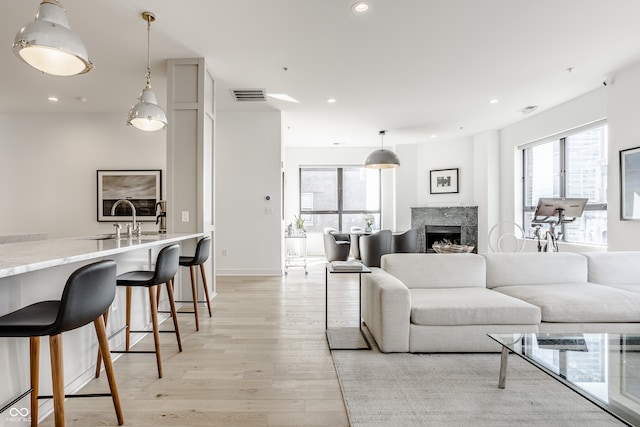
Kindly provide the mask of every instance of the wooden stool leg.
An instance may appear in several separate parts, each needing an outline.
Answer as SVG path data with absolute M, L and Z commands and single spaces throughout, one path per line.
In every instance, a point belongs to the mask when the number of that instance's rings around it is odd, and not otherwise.
M 126 341 L 125 350 L 128 351 L 130 350 L 130 333 L 131 325 L 130 327 L 131 319 L 131 313 L 132 291 L 132 287 L 128 286 L 126 288 L 126 321 L 125 319 L 126 325 Z
M 62 351 L 62 335 L 60 334 L 49 336 L 49 338 L 52 378 L 52 383 L 54 410 L 54 419 L 56 427 L 64 427 L 65 423 L 64 404 L 65 397 L 64 386 L 63 358 Z
M 209 316 L 212 317 L 212 312 L 210 299 L 208 286 L 205 271 L 204 264 L 200 264 L 200 269 L 203 281 L 205 296 L 206 301 L 208 309 Z
M 36 336 L 34 337 L 30 337 L 30 383 L 32 390 L 30 398 L 31 408 L 31 427 L 37 427 L 38 423 L 38 404 L 39 382 L 39 359 L 40 337 Z
M 157 291 L 156 298 L 156 302 L 158 309 L 159 307 L 161 297 L 161 293 L 162 287 L 160 286 L 158 286 Z
M 98 351 L 96 367 L 95 378 L 99 378 L 100 374 L 101 367 L 102 361 L 102 354 L 100 350 Z M 105 328 L 106 330 L 106 326 L 108 319 L 109 308 L 103 314 L 102 316 Z
M 94 322 L 94 324 L 99 345 L 99 353 L 103 355 L 105 369 L 108 380 L 113 402 L 117 417 L 118 423 L 119 425 L 123 425 L 124 421 L 123 415 L 113 369 L 108 340 L 106 333 L 104 319 L 106 312 L 102 317 L 98 317 Z
M 157 314 L 156 291 L 157 285 L 149 286 L 149 294 L 151 314 L 152 320 L 154 340 L 156 357 L 157 361 L 158 373 L 159 377 L 162 378 L 162 369 L 160 349 L 160 342 L 158 326 Z
M 198 297 L 196 285 L 197 282 L 195 266 L 191 264 L 189 267 L 191 280 L 192 292 L 193 305 L 194 309 L 196 331 L 199 331 L 198 304 Z
M 182 346 L 178 323 L 174 297 L 173 290 L 173 279 L 166 283 L 166 284 L 171 311 L 173 319 L 174 328 L 178 345 L 179 351 L 182 352 Z

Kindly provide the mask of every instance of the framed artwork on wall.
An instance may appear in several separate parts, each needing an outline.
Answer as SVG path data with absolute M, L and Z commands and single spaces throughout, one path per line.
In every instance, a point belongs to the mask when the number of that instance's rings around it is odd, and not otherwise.
M 622 220 L 640 220 L 640 147 L 635 148 L 620 150 L 620 196 L 621 204 L 620 211 Z
M 459 172 L 458 168 L 449 169 L 431 170 L 430 173 L 430 194 L 437 194 L 458 193 L 459 191 L 458 178 Z
M 161 170 L 97 170 L 97 221 L 104 222 L 132 221 L 132 214 L 129 205 L 125 203 L 120 204 L 112 217 L 111 212 L 113 206 L 118 200 L 123 199 L 130 201 L 136 207 L 136 221 L 156 221 L 156 205 L 161 199 L 162 190 L 161 185 Z

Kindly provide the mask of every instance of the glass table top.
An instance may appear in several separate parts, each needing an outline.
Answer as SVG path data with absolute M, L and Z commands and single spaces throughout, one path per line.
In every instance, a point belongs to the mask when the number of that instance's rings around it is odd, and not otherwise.
M 610 334 L 588 334 L 487 334 L 493 339 L 506 348 L 572 389 L 603 409 L 630 425 L 640 426 L 640 335 Z M 510 370 L 509 375 L 517 375 L 517 371 Z M 508 390 L 508 377 L 506 386 Z

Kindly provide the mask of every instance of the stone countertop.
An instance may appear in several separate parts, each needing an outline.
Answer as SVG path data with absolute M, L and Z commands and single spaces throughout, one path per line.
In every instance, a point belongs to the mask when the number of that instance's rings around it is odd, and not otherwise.
M 0 244 L 0 278 L 6 277 L 65 264 L 105 257 L 134 250 L 154 247 L 161 244 L 165 245 L 203 236 L 203 233 L 171 233 L 163 234 L 153 233 L 130 238 L 124 237 L 117 239 L 104 235 L 42 240 L 17 243 Z

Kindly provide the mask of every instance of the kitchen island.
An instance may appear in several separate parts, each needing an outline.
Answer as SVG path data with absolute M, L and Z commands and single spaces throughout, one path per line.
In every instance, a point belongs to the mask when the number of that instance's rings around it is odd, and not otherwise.
M 178 243 L 185 247 L 185 253 L 190 254 L 202 233 L 151 233 L 138 236 L 116 238 L 110 235 L 102 235 L 0 244 L 0 316 L 38 301 L 59 299 L 67 279 L 71 273 L 80 267 L 104 259 L 112 259 L 117 261 L 117 274 L 132 270 L 152 269 L 158 252 L 167 245 Z M 97 352 L 97 342 L 92 327 L 83 327 L 63 334 L 65 377 L 65 391 L 69 394 L 74 392 L 93 377 Z M 29 340 L 20 338 L 1 338 L 0 343 L 0 370 L 4 379 L 0 392 L 0 407 L 29 389 Z M 144 289 L 134 289 L 131 329 L 149 329 L 150 317 L 148 310 L 147 296 Z M 110 312 L 107 334 L 110 335 L 124 327 L 124 294 L 119 288 Z M 51 376 L 47 344 L 41 345 L 40 395 L 51 395 Z M 110 349 L 122 349 L 124 345 L 124 333 L 110 339 Z M 16 425 L 8 411 L 0 415 L 0 426 Z M 52 411 L 51 400 L 43 400 L 40 404 L 40 413 L 43 417 Z M 22 413 L 24 408 L 29 408 L 29 396 L 12 405 Z M 168 355 L 177 350 L 174 341 L 167 341 L 162 352 Z M 143 338 L 144 334 L 132 334 L 132 343 Z M 176 286 L 176 299 L 180 299 L 180 287 Z M 162 310 L 167 304 L 164 300 L 160 302 Z M 176 283 L 181 283 L 179 269 Z M 140 375 L 157 375 L 154 371 Z

